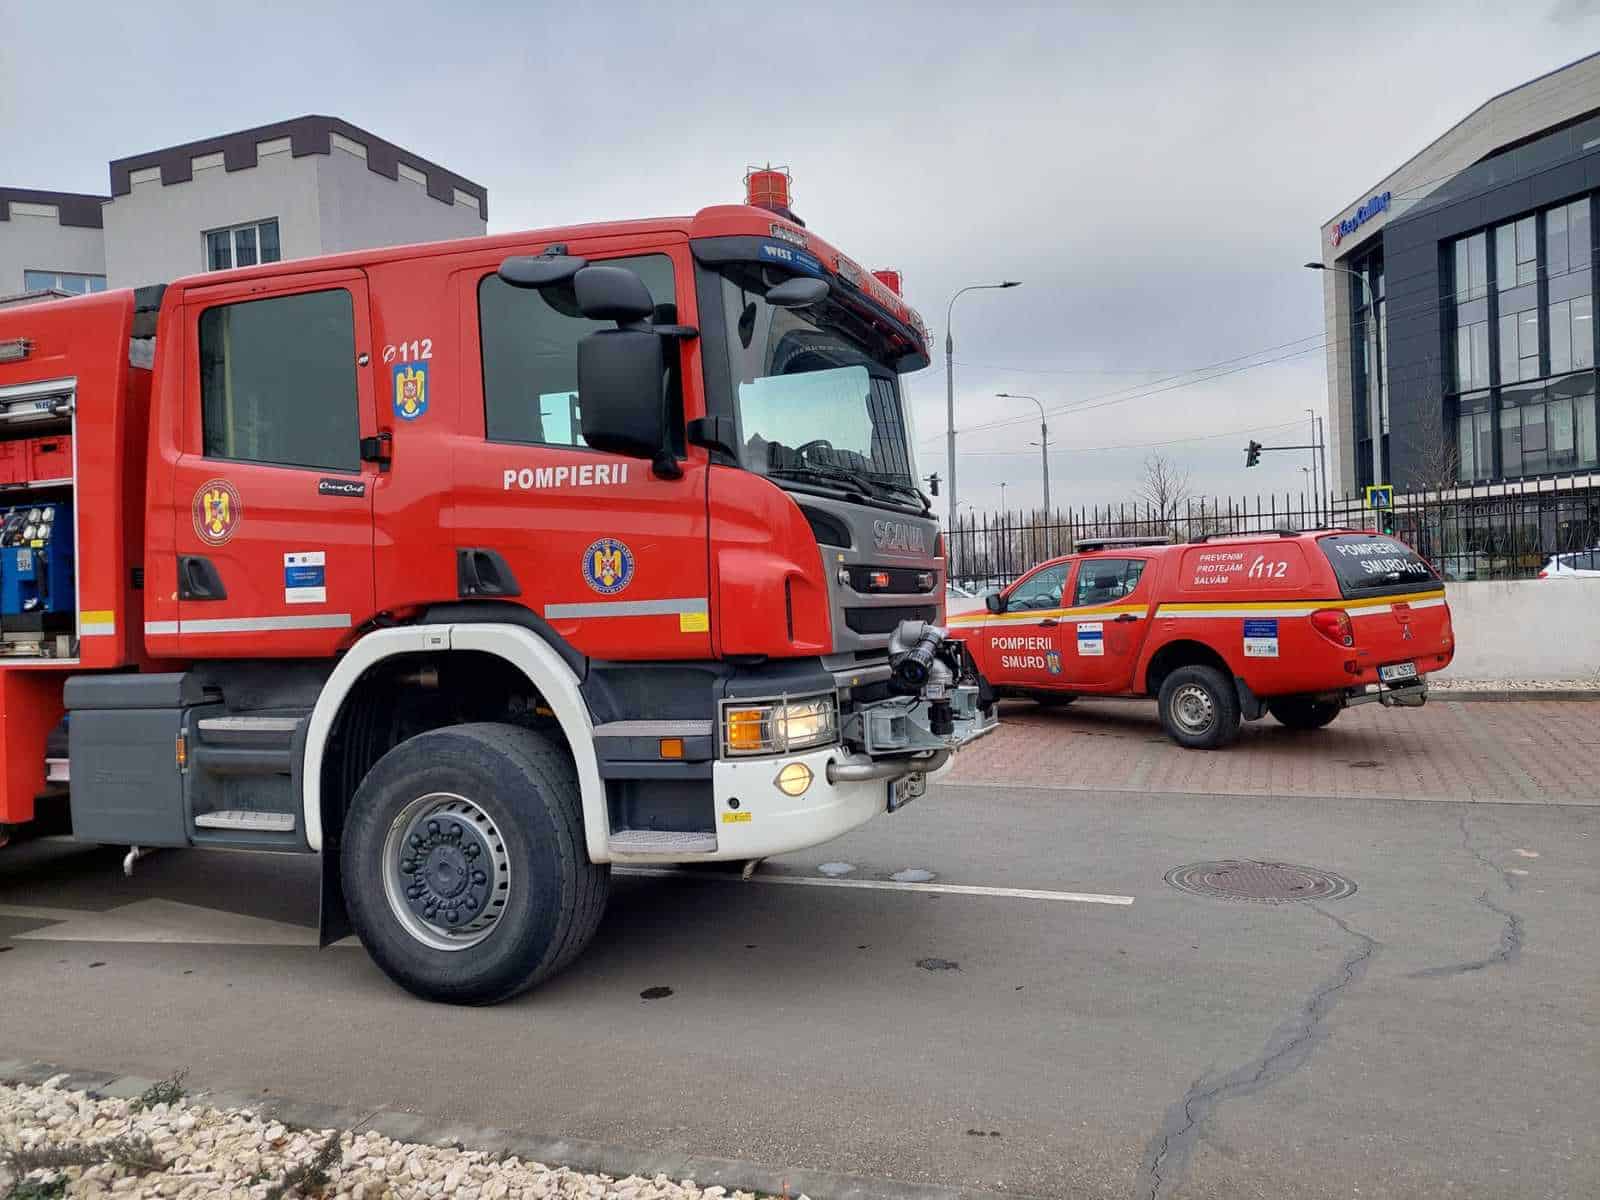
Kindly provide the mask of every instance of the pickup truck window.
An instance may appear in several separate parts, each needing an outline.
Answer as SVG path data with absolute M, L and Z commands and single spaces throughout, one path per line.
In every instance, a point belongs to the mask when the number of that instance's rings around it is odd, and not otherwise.
M 588 320 L 579 313 L 571 280 L 536 290 L 514 288 L 490 273 L 480 281 L 478 292 L 486 429 L 489 441 L 579 447 L 586 445 L 582 438 L 577 373 L 577 347 L 582 338 L 596 331 L 615 328 L 615 322 Z M 673 266 L 669 256 L 658 254 L 604 260 L 606 264 L 630 268 L 641 278 L 657 306 L 675 306 Z M 667 323 L 677 319 L 675 308 Z
M 1115 603 L 1134 592 L 1145 567 L 1145 559 L 1086 559 L 1081 562 L 1075 590 L 1074 608 Z
M 352 297 L 347 290 L 334 289 L 214 306 L 201 312 L 198 323 L 204 456 L 326 470 L 359 472 L 359 422 Z
M 1439 578 L 1431 567 L 1411 548 L 1392 538 L 1367 534 L 1332 535 L 1319 539 L 1318 544 L 1331 564 L 1344 596 L 1380 595 L 1436 586 Z
M 1007 605 L 1008 611 L 1025 611 L 1061 608 L 1063 590 L 1071 567 L 1071 563 L 1062 563 L 1041 569 L 1025 579 L 1009 597 Z

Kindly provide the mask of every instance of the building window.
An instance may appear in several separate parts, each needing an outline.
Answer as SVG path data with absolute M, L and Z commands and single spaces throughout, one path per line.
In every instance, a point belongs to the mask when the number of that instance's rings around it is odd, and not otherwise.
M 1502 292 L 1525 285 L 1536 283 L 1538 278 L 1536 218 L 1532 215 L 1495 227 L 1496 287 Z
M 24 291 L 57 290 L 75 294 L 85 294 L 104 291 L 106 287 L 106 279 L 104 275 L 42 270 L 24 270 Z
M 275 218 L 205 233 L 206 270 L 223 270 L 281 261 L 281 254 L 278 220 Z
M 1587 198 L 1551 209 L 1545 213 L 1549 331 L 1550 374 L 1555 375 L 1595 366 L 1595 335 L 1592 290 L 1590 202 Z
M 1356 466 L 1358 488 L 1373 481 L 1372 404 L 1376 400 L 1378 412 L 1378 434 L 1386 440 L 1382 444 L 1385 465 L 1383 473 L 1387 475 L 1387 436 L 1389 432 L 1388 396 L 1385 385 L 1387 356 L 1385 275 L 1381 249 L 1351 264 L 1349 270 L 1358 277 L 1350 280 L 1351 327 L 1353 423 L 1358 455 Z
M 1509 387 L 1501 390 L 1501 431 L 1502 475 L 1507 478 L 1533 476 L 1595 466 L 1596 458 L 1594 376 L 1571 377 L 1548 385 Z
M 1494 474 L 1493 418 L 1489 391 L 1460 396 L 1458 403 L 1456 450 L 1458 478 L 1464 482 L 1491 479 Z
M 592 320 L 579 316 L 571 280 L 540 289 L 518 289 L 490 274 L 479 285 L 479 317 L 487 439 L 492 441 L 580 447 L 586 444 L 582 438 L 577 373 L 577 343 L 592 332 L 615 327 L 613 322 Z M 628 266 L 641 278 L 658 306 L 675 304 L 672 260 L 664 254 L 609 260 L 606 265 Z M 673 371 L 669 383 L 676 388 L 677 372 Z M 676 362 L 677 354 L 669 353 L 669 362 Z
M 1447 390 L 1463 392 L 1486 388 L 1490 385 L 1490 360 L 1487 233 L 1481 232 L 1455 240 L 1453 246 L 1453 279 L 1449 290 L 1453 303 L 1453 346 L 1450 375 L 1446 382 Z
M 354 472 L 359 471 L 359 429 L 353 303 L 349 291 L 334 289 L 217 306 L 204 310 L 199 317 L 203 450 L 205 457 Z

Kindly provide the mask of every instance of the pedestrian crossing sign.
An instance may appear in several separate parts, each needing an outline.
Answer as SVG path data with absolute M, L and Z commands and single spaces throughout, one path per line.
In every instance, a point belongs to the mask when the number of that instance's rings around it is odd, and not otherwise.
M 1365 488 L 1366 508 L 1373 510 L 1393 510 L 1393 485 L 1384 484 L 1382 485 L 1370 485 Z

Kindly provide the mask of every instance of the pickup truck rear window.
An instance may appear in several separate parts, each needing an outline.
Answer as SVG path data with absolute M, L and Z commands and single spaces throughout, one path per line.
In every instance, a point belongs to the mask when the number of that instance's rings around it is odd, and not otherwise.
M 1390 537 L 1371 534 L 1341 534 L 1320 538 L 1318 543 L 1331 565 L 1345 597 L 1395 594 L 1438 586 L 1439 577 L 1430 565 L 1408 546 Z

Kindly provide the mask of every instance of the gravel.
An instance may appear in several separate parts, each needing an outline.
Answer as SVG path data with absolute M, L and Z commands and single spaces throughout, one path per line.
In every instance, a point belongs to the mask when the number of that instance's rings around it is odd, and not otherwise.
M 1430 691 L 1451 692 L 1542 692 L 1549 691 L 1572 692 L 1594 692 L 1600 699 L 1600 678 L 1593 676 L 1571 679 L 1503 680 L 1480 680 L 1447 678 L 1435 675 L 1427 677 Z
M 323 1196 L 340 1200 L 405 1200 L 441 1197 L 471 1200 L 758 1200 L 756 1194 L 655 1176 L 616 1178 L 476 1151 L 399 1142 L 378 1134 L 337 1130 L 296 1130 L 243 1109 L 220 1110 L 199 1104 L 157 1104 L 143 1110 L 126 1100 L 93 1098 L 83 1092 L 63 1090 L 61 1075 L 38 1086 L 0 1085 L 0 1196 L 7 1196 L 18 1182 L 14 1164 L 31 1187 L 22 1194 L 98 1197 L 257 1200 L 278 1196 Z M 327 1178 L 319 1183 L 306 1173 L 324 1164 Z M 72 1158 L 84 1165 L 48 1165 Z M 332 1140 L 338 1150 L 324 1152 Z

